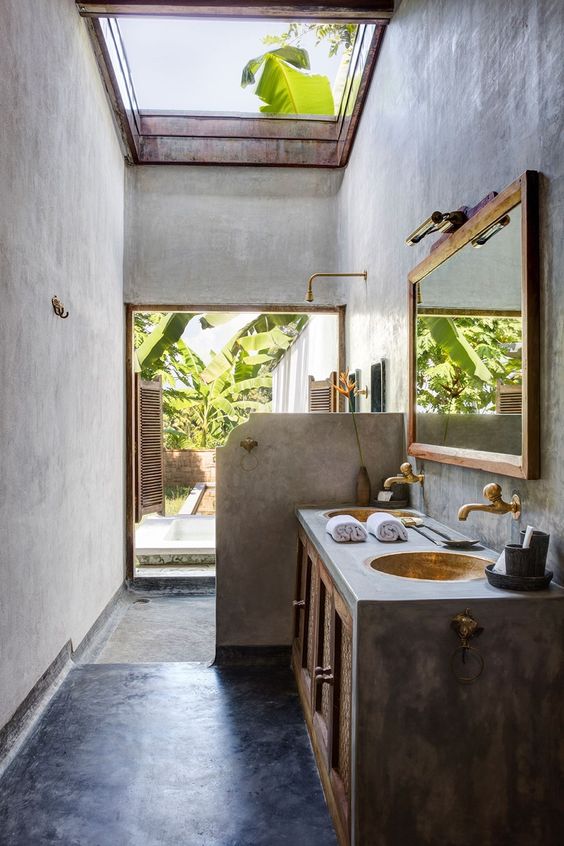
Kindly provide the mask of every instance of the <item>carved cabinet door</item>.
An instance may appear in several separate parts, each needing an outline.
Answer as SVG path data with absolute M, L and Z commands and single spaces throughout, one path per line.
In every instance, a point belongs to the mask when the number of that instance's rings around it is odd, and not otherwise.
M 296 580 L 293 626 L 293 662 L 299 684 L 302 688 L 305 702 L 311 702 L 311 682 L 313 667 L 314 626 L 316 575 L 316 569 L 317 563 L 315 554 L 304 533 L 300 530 L 298 537 Z
M 313 725 L 318 745 L 330 779 L 334 811 L 339 817 L 341 842 L 350 842 L 351 754 L 353 631 L 351 615 L 323 565 L 319 563 L 317 570 L 318 583 L 317 594 L 317 611 L 315 623 L 316 639 L 315 662 L 313 673 Z
M 330 778 L 338 813 L 345 831 L 350 839 L 351 811 L 351 750 L 353 641 L 352 617 L 340 596 L 335 590 L 334 595 L 333 620 L 333 672 L 334 676 L 332 709 L 332 723 L 330 753 Z
M 334 682 L 333 663 L 333 585 L 331 579 L 323 565 L 319 562 L 317 570 L 314 662 L 312 684 L 312 697 L 313 725 L 326 767 L 329 769 L 330 759 L 329 752 L 330 746 L 333 703 L 333 686 Z

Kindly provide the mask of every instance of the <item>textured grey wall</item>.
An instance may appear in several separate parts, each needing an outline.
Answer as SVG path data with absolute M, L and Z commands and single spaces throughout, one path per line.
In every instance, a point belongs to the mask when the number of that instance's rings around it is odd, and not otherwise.
M 354 502 L 356 474 L 360 463 L 351 415 L 349 414 L 255 414 L 247 423 L 233 431 L 226 445 L 217 451 L 217 646 L 263 646 L 289 644 L 291 640 L 292 602 L 295 586 L 297 531 L 295 507 L 300 504 L 331 505 Z M 360 438 L 374 493 L 380 489 L 384 479 L 396 472 L 404 452 L 403 419 L 400 414 L 357 415 Z M 249 456 L 239 444 L 247 435 L 257 440 L 258 446 Z
M 518 487 L 524 502 L 522 525 L 531 522 L 553 534 L 551 563 L 564 583 L 564 477 L 561 464 L 564 453 L 564 320 L 564 158 L 562 154 L 564 71 L 562 48 L 564 36 L 564 4 L 559 0 L 512 0 L 456 2 L 449 0 L 403 0 L 386 34 L 367 105 L 340 194 L 340 263 L 368 268 L 367 292 L 351 287 L 348 312 L 349 364 L 367 371 L 371 362 L 383 356 L 389 361 L 389 410 L 404 411 L 407 403 L 407 271 L 427 254 L 431 239 L 408 249 L 402 240 L 433 210 L 475 203 L 491 190 L 500 190 L 528 168 L 541 171 L 541 260 L 542 480 L 526 482 L 501 477 L 506 495 Z M 459 529 L 456 512 L 461 503 L 482 500 L 482 486 L 492 479 L 491 474 L 425 462 L 426 480 L 423 505 L 433 516 Z M 472 514 L 464 528 L 498 549 L 518 527 L 507 517 Z
M 142 166 L 128 171 L 125 300 L 134 303 L 254 304 L 303 302 L 308 278 L 313 272 L 339 270 L 336 250 L 336 194 L 342 178 L 342 173 L 296 169 Z M 335 281 L 330 285 L 319 285 L 315 301 L 332 304 L 343 302 L 339 285 Z
M 5 722 L 70 638 L 76 647 L 123 580 L 123 316 L 122 293 L 123 237 L 123 163 L 83 20 L 78 17 L 73 0 L 2 0 L 0 7 L 0 188 L 0 278 L 1 282 L 0 433 L 2 468 L 0 477 L 1 573 L 0 600 L 0 726 Z M 54 315 L 50 300 L 56 292 L 70 311 L 70 317 L 63 321 Z

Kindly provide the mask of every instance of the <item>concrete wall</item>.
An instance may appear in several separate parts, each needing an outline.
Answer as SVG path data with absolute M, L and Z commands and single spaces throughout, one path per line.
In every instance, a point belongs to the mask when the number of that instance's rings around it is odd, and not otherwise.
M 449 0 L 403 0 L 386 34 L 367 105 L 339 197 L 340 264 L 368 268 L 367 290 L 351 286 L 348 311 L 349 365 L 367 371 L 371 362 L 381 357 L 388 359 L 388 409 L 402 412 L 407 406 L 407 271 L 428 253 L 430 238 L 417 247 L 406 247 L 403 240 L 434 208 L 452 208 L 477 202 L 492 189 L 501 190 L 527 168 L 541 171 L 541 184 L 541 358 L 542 480 L 526 482 L 500 477 L 506 497 L 517 487 L 523 498 L 522 526 L 529 522 L 552 533 L 551 565 L 556 571 L 560 582 L 564 582 L 564 536 L 562 532 L 564 481 L 560 459 L 564 453 L 564 291 L 564 158 L 562 154 L 564 69 L 561 50 L 564 37 L 564 4 L 558 0 L 512 0 L 456 2 Z M 456 512 L 461 503 L 482 500 L 482 486 L 493 479 L 491 474 L 427 462 L 424 499 L 419 501 L 433 516 L 460 529 Z M 470 534 L 480 536 L 499 549 L 519 527 L 508 517 L 472 514 L 464 527 Z
M 297 169 L 143 166 L 128 170 L 125 300 L 133 303 L 194 304 L 238 304 L 303 303 L 308 277 L 315 271 L 338 270 L 335 235 L 336 225 L 336 194 L 342 178 L 342 173 Z M 319 283 L 315 302 L 332 304 L 343 302 L 338 281 L 330 284 Z
M 123 580 L 123 431 L 123 162 L 85 27 L 72 0 L 0 0 L 0 186 L 0 278 L 1 282 L 0 433 L 2 468 L 0 476 L 0 520 L 2 539 L 0 554 L 0 726 L 4 724 L 70 638 L 76 647 Z M 50 300 L 57 293 L 71 314 L 66 321 L 54 316 Z
M 292 603 L 295 587 L 297 534 L 296 505 L 314 504 L 332 506 L 354 502 L 356 477 L 360 463 L 351 414 L 256 414 L 232 432 L 225 446 L 217 450 L 217 515 L 216 519 L 217 571 L 217 646 L 278 646 L 291 643 Z M 383 480 L 397 470 L 404 451 L 402 416 L 397 414 L 357 415 L 360 438 L 374 493 L 381 488 Z M 239 444 L 244 437 L 253 437 L 259 445 L 248 455 Z

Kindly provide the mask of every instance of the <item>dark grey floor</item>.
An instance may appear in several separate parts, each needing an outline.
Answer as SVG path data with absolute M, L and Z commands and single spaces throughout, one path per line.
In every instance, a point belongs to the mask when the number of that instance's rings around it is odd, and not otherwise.
M 126 602 L 119 609 L 119 621 L 96 658 L 96 663 L 200 662 L 212 662 L 215 654 L 215 596 L 160 596 L 147 592 L 142 595 L 129 594 Z
M 35 733 L 0 781 L 0 846 L 248 846 L 335 846 L 336 842 L 322 792 L 290 670 L 277 667 L 208 668 L 172 663 L 143 665 L 93 664 L 78 666 L 69 674 L 45 713 Z

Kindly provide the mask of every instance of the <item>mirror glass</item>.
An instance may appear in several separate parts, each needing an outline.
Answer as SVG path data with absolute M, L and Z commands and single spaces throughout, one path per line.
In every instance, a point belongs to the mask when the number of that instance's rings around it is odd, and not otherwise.
M 523 358 L 521 224 L 521 204 L 508 211 L 491 227 L 452 255 L 418 282 L 415 330 L 416 338 L 415 403 L 417 442 L 434 445 L 517 455 L 522 453 L 522 408 Z

